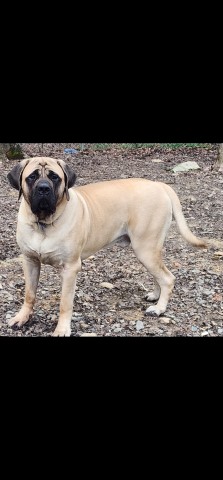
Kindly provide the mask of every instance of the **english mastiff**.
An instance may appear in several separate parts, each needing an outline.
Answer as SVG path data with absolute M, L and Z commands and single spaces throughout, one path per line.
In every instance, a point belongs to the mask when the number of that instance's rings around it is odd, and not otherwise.
M 197 247 L 207 247 L 206 242 L 196 237 L 190 230 L 184 217 L 179 199 L 171 187 L 163 183 L 138 178 L 122 179 L 94 183 L 74 188 L 76 176 L 73 170 L 64 161 L 46 157 L 37 157 L 23 160 L 8 173 L 10 185 L 19 191 L 19 199 L 22 195 L 18 216 L 17 233 L 17 241 L 23 255 L 23 263 L 25 279 L 25 298 L 23 306 L 16 316 L 9 321 L 9 325 L 20 327 L 26 323 L 33 311 L 40 271 L 41 263 L 60 267 L 62 278 L 62 288 L 59 320 L 53 336 L 71 336 L 71 320 L 77 273 L 81 270 L 82 261 L 102 248 L 117 242 L 123 245 L 131 245 L 137 257 L 154 278 L 154 291 L 147 296 L 147 301 L 158 301 L 145 310 L 147 314 L 159 316 L 165 312 L 174 284 L 175 277 L 165 266 L 162 259 L 162 248 L 173 214 L 181 234 L 187 242 Z

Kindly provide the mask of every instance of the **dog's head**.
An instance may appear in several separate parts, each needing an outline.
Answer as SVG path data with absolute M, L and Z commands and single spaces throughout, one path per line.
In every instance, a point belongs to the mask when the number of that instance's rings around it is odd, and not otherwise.
M 75 184 L 76 176 L 72 169 L 62 160 L 58 160 L 47 157 L 35 157 L 30 159 L 25 159 L 18 164 L 8 173 L 7 177 L 12 187 L 19 191 L 19 199 L 22 193 L 33 213 L 37 216 L 40 221 L 55 213 L 57 207 L 65 195 L 68 202 L 69 199 L 69 189 Z

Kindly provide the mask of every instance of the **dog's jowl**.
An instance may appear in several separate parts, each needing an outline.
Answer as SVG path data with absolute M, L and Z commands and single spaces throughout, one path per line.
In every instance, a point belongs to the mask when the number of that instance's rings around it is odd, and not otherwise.
M 131 244 L 138 259 L 147 269 L 154 279 L 154 291 L 148 294 L 148 300 L 157 303 L 150 306 L 145 312 L 150 315 L 159 315 L 165 312 L 174 284 L 174 276 L 165 266 L 162 259 L 162 248 L 173 214 L 182 236 L 191 244 L 197 247 L 207 247 L 206 242 L 192 234 L 183 215 L 179 199 L 171 187 L 163 183 L 136 178 L 106 181 L 73 188 L 77 176 L 64 161 L 46 157 L 37 157 L 26 159 L 14 167 L 8 175 L 9 182 L 19 193 L 19 198 L 22 197 L 18 215 L 17 232 L 17 241 L 23 255 L 23 263 L 25 278 L 25 298 L 23 306 L 16 316 L 9 321 L 9 325 L 21 327 L 27 322 L 33 310 L 39 278 L 41 263 L 49 264 L 61 268 L 62 286 L 59 320 L 53 336 L 71 336 L 71 321 L 77 273 L 81 270 L 81 261 L 109 244 L 120 241 L 124 244 Z

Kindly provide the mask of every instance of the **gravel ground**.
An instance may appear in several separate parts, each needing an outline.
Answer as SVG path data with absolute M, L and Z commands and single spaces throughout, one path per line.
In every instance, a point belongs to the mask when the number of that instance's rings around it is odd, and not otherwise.
M 102 250 L 83 262 L 82 272 L 78 276 L 72 323 L 72 336 L 107 336 L 111 337 L 148 336 L 170 337 L 175 336 L 223 336 L 223 247 L 218 247 L 202 251 L 187 244 L 180 235 L 173 220 L 165 243 L 164 258 L 167 266 L 176 277 L 175 287 L 164 316 L 157 318 L 145 316 L 145 310 L 148 306 L 145 296 L 146 290 L 152 289 L 152 282 L 143 266 L 139 263 L 130 247 L 124 248 L 115 246 Z M 174 150 L 153 148 L 126 150 L 119 148 L 94 151 L 90 148 L 68 157 L 64 152 L 64 148 L 70 147 L 75 148 L 77 144 L 21 144 L 26 157 L 40 155 L 63 159 L 73 165 L 77 175 L 77 185 L 117 178 L 139 177 L 166 182 L 171 185 L 179 196 L 187 219 L 191 229 L 197 236 L 223 240 L 222 206 L 223 202 L 223 176 L 213 167 L 216 160 L 216 149 L 192 148 Z M 6 176 L 8 172 L 17 162 L 4 158 L 0 164 L 0 196 L 1 206 L 0 229 L 0 336 L 50 336 L 56 325 L 58 317 L 61 285 L 59 272 L 51 266 L 42 266 L 34 314 L 27 324 L 21 329 L 10 328 L 6 322 L 21 308 L 24 296 L 24 280 L 20 252 L 16 242 L 16 224 L 19 205 L 17 192 L 9 186 Z M 171 169 L 174 165 L 187 160 L 195 161 L 200 165 L 200 170 L 174 174 Z

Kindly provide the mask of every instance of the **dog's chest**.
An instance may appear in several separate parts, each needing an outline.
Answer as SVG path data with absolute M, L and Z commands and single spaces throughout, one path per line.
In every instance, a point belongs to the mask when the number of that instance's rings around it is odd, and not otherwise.
M 39 231 L 29 232 L 29 235 L 21 234 L 18 229 L 17 240 L 19 245 L 22 251 L 25 255 L 38 258 L 39 261 L 44 264 L 48 264 L 56 267 L 63 266 L 66 262 L 69 254 L 65 239 L 60 238 L 58 235 L 54 235 L 41 229 Z

